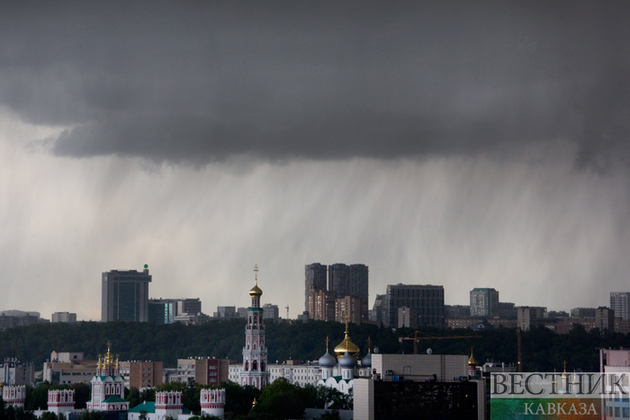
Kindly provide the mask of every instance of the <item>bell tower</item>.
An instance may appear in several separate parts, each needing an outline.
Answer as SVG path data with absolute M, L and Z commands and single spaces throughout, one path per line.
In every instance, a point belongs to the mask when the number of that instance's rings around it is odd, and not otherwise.
M 251 305 L 248 309 L 246 330 L 245 335 L 246 341 L 243 350 L 243 368 L 241 375 L 240 382 L 241 386 L 248 385 L 256 387 L 260 390 L 265 385 L 269 384 L 270 375 L 267 369 L 267 349 L 265 345 L 265 329 L 263 319 L 263 310 L 260 304 L 260 298 L 263 292 L 258 286 L 257 282 L 258 266 L 256 265 L 254 269 L 255 277 L 255 284 L 249 293 L 252 301 Z

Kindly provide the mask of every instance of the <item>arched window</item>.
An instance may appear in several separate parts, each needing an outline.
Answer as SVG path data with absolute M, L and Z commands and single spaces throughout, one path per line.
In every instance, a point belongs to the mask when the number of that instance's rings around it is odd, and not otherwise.
M 257 362 L 255 359 L 252 363 L 252 369 L 253 371 L 257 371 Z
M 265 364 L 265 362 L 263 361 L 261 361 L 261 371 L 264 372 L 266 367 Z
M 249 365 L 248 361 L 245 361 L 245 369 L 243 370 L 248 371 L 249 371 Z

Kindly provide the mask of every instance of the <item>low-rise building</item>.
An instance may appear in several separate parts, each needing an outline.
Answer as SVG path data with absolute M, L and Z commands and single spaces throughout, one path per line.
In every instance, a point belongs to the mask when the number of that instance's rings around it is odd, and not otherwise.
M 67 384 L 80 383 L 89 384 L 96 372 L 97 364 L 97 360 L 84 360 L 84 352 L 59 352 L 53 351 L 49 362 L 45 362 L 43 366 L 42 379 L 54 384 Z

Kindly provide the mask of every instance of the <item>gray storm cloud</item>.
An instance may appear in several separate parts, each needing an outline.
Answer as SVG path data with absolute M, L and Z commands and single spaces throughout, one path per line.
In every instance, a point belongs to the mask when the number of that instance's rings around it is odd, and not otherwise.
M 613 161 L 630 162 L 630 92 L 628 74 L 630 67 L 630 5 L 626 3 L 566 2 L 391 2 L 237 2 L 143 2 L 2 4 L 0 16 L 0 103 L 28 122 L 70 127 L 49 142 L 54 155 L 80 157 L 103 155 L 138 156 L 158 161 L 208 163 L 243 154 L 270 161 L 300 158 L 321 160 L 357 157 L 381 158 L 492 153 L 515 146 L 566 140 L 577 145 L 577 164 L 605 168 Z

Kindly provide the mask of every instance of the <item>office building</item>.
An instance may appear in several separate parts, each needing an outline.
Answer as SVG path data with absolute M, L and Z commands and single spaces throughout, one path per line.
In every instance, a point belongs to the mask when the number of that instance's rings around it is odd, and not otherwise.
M 199 298 L 189 298 L 185 299 L 177 299 L 177 314 L 200 314 L 202 311 L 202 307 L 201 302 Z
M 630 292 L 610 292 L 610 307 L 614 312 L 616 318 L 620 318 L 626 320 L 630 319 Z
M 314 264 L 305 265 L 305 311 L 309 311 L 309 298 L 310 290 L 314 288 L 321 290 L 327 290 L 327 267 L 319 263 L 312 263 Z
M 148 312 L 149 322 L 153 322 L 157 324 L 170 324 L 174 322 L 174 318 L 177 314 L 177 301 L 173 299 L 150 299 L 148 302 Z
M 56 312 L 52 314 L 51 318 L 51 322 L 56 323 L 69 323 L 76 322 L 77 318 L 76 313 L 62 312 Z
M 384 321 L 385 325 L 391 327 L 397 327 L 398 323 L 398 308 L 405 306 L 410 308 L 417 309 L 418 318 L 417 323 L 418 326 L 426 326 L 440 328 L 444 328 L 444 290 L 443 286 L 428 285 L 411 285 L 397 284 L 397 285 L 387 285 L 386 296 L 387 306 L 389 314 L 388 319 Z
M 149 295 L 149 284 L 152 280 L 152 276 L 149 273 L 148 266 L 146 264 L 142 273 L 136 270 L 124 271 L 113 270 L 102 274 L 102 322 L 115 321 L 147 322 L 149 319 L 148 307 Z
M 498 315 L 499 307 L 499 292 L 493 288 L 474 288 L 470 293 L 470 317 L 489 317 Z
M 217 311 L 213 315 L 214 318 L 237 318 L 238 314 L 235 306 L 217 306 Z
M 406 306 L 401 306 L 403 307 L 398 308 L 398 323 L 397 328 L 412 328 L 414 329 L 418 327 L 417 323 L 418 319 L 418 313 L 417 308 L 410 308 Z

